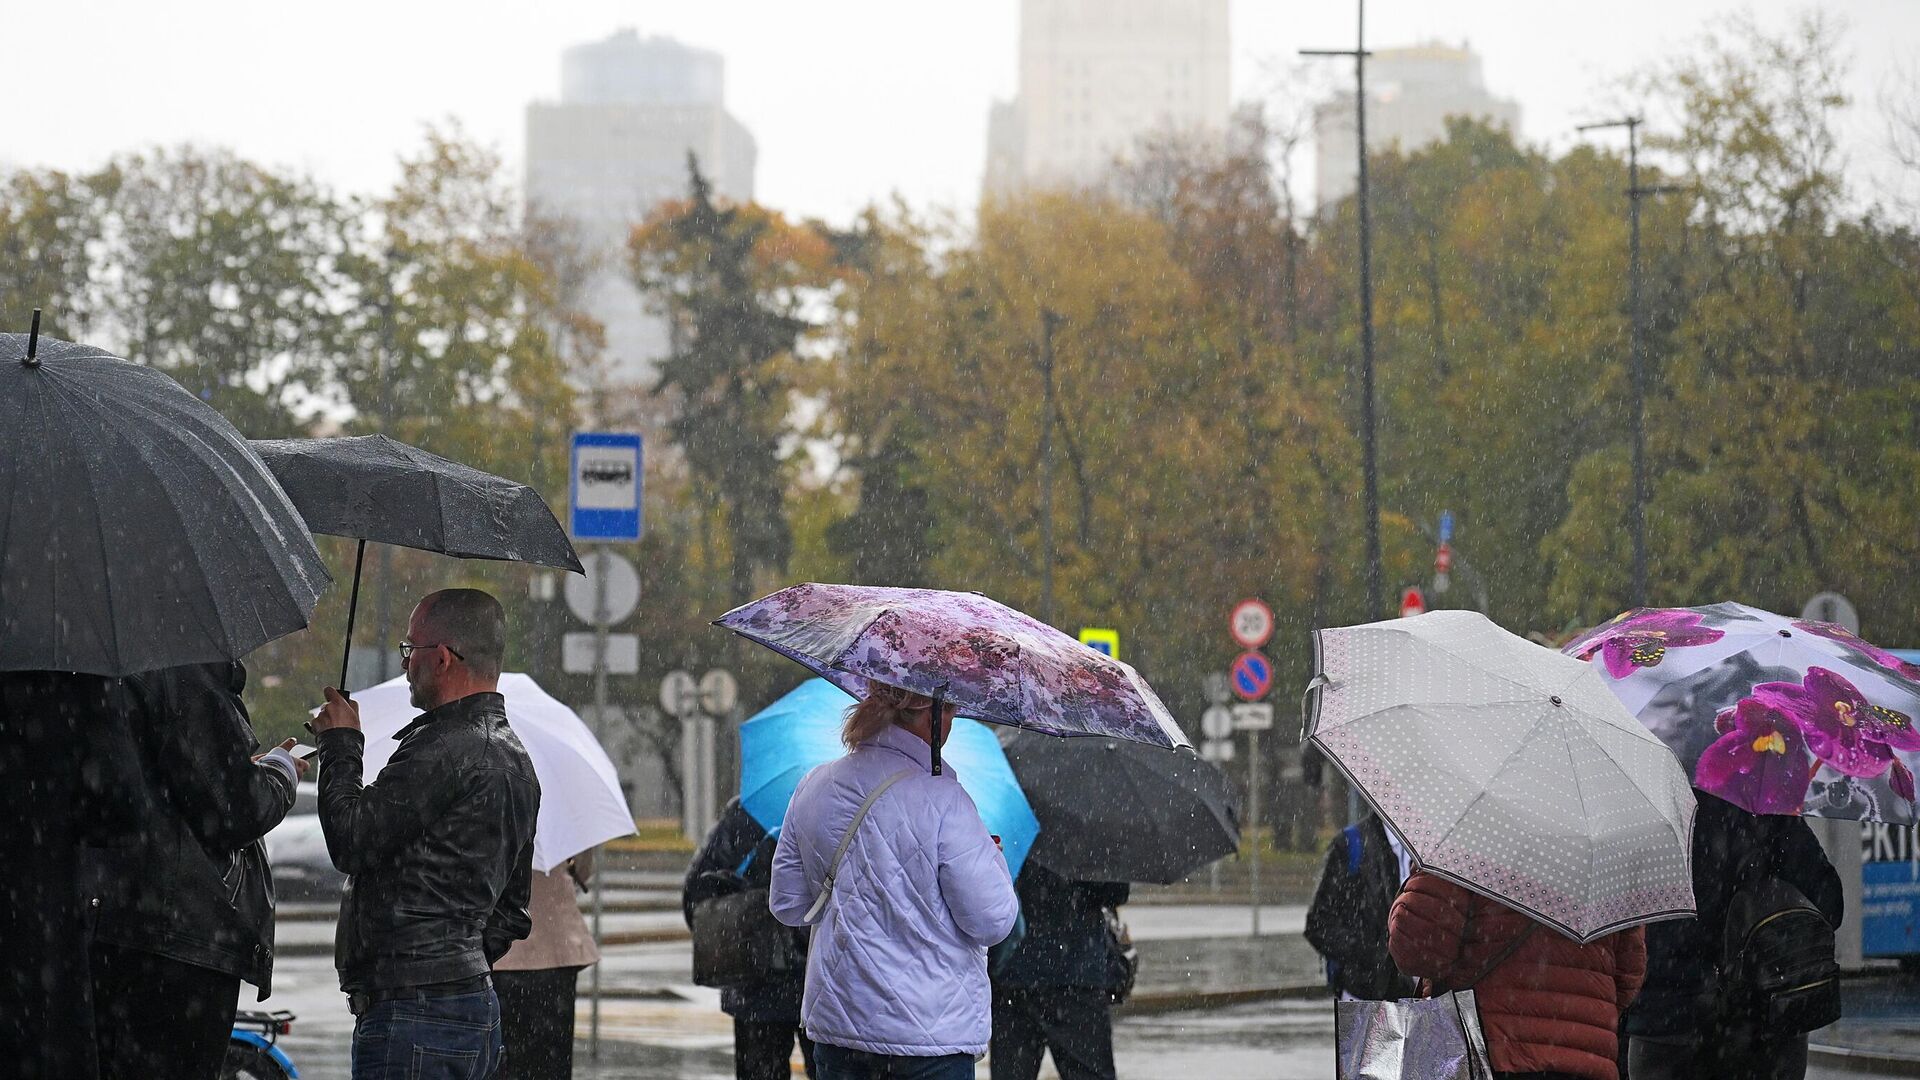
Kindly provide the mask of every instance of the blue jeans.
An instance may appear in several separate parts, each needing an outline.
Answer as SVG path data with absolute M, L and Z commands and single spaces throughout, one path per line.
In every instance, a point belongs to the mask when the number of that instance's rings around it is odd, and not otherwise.
M 358 1018 L 352 1041 L 352 1080 L 487 1080 L 501 1064 L 504 1048 L 498 1000 L 491 985 L 482 991 L 446 997 L 415 996 L 377 1002 Z
M 972 1055 L 960 1054 L 932 1057 L 880 1055 L 816 1041 L 814 1052 L 815 1080 L 972 1080 L 975 1074 L 975 1060 Z

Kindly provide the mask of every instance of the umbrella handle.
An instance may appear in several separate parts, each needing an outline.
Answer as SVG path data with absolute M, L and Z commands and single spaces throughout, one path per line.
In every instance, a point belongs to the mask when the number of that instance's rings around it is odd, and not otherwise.
M 944 685 L 935 691 L 931 697 L 932 705 L 930 715 L 931 775 L 938 776 L 942 774 L 940 723 L 944 689 Z
M 340 677 L 338 686 L 343 696 L 349 696 L 347 680 L 348 668 L 351 650 L 351 640 L 357 609 L 357 601 L 366 546 L 366 539 L 360 539 L 358 545 L 345 638 Z

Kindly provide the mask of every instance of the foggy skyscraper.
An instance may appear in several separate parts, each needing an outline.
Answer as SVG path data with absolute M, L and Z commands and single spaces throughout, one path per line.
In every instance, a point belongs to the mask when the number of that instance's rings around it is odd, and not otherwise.
M 751 135 L 724 107 L 724 59 L 718 54 L 662 38 L 642 38 L 627 28 L 602 41 L 570 48 L 563 53 L 560 102 L 530 104 L 526 113 L 527 155 L 526 197 L 531 211 L 569 221 L 602 263 L 589 290 L 586 310 L 606 326 L 610 380 L 620 384 L 651 383 L 655 365 L 669 351 L 666 322 L 646 307 L 627 270 L 626 242 L 631 230 L 657 203 L 687 194 L 687 154 L 694 153 L 717 196 L 744 203 L 753 197 L 756 146 Z
M 1093 182 L 1144 136 L 1158 132 L 1223 134 L 1229 115 L 1229 37 L 1227 0 L 1022 0 L 1018 94 L 1012 102 L 995 102 L 990 116 L 985 187 L 990 193 L 1025 186 L 1071 186 Z

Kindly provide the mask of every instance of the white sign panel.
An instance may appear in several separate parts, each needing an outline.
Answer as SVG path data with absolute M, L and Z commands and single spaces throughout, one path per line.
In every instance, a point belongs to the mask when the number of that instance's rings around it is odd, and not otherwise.
M 573 674 L 591 674 L 594 669 L 594 658 L 597 634 L 589 632 L 573 632 L 563 635 L 562 665 L 564 673 Z M 607 638 L 606 671 L 611 674 L 636 674 L 638 670 L 638 640 L 635 634 L 608 634 Z
M 1223 739 L 1231 736 L 1233 729 L 1233 714 L 1227 707 L 1217 705 L 1209 708 L 1202 714 L 1201 725 L 1203 736 L 1208 739 Z
M 1274 709 L 1272 703 L 1263 702 L 1259 703 L 1243 703 L 1232 706 L 1233 729 L 1246 731 L 1259 730 L 1269 730 L 1273 727 Z

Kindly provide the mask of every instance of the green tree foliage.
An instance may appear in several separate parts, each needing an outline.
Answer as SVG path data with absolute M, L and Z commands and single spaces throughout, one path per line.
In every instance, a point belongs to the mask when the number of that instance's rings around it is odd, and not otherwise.
M 1810 15 L 1785 35 L 1769 36 L 1744 19 L 1648 78 L 1646 90 L 1671 108 L 1672 127 L 1653 142 L 1683 164 L 1692 195 L 1655 222 L 1656 232 L 1683 238 L 1650 276 L 1661 302 L 1651 337 L 1653 388 L 1648 407 L 1652 602 L 1695 603 L 1735 599 L 1793 612 L 1816 590 L 1837 589 L 1860 601 L 1868 634 L 1889 642 L 1920 641 L 1920 598 L 1899 564 L 1911 556 L 1915 497 L 1911 471 L 1920 401 L 1920 373 L 1910 329 L 1920 314 L 1913 282 L 1916 248 L 1912 233 L 1846 214 L 1834 133 L 1837 113 L 1845 104 L 1832 25 Z M 1625 532 L 1620 528 L 1628 483 L 1623 451 L 1608 447 L 1583 460 L 1570 490 L 1567 520 L 1544 548 L 1556 568 L 1548 603 L 1554 613 L 1589 621 L 1624 603 Z
M 101 290 L 100 318 L 132 355 L 167 372 L 255 438 L 300 435 L 303 423 L 324 401 L 342 360 L 341 307 L 347 284 L 338 271 L 349 228 L 347 210 L 305 178 L 282 175 L 223 152 L 185 148 L 119 158 L 96 183 L 107 194 L 104 225 L 109 286 Z

